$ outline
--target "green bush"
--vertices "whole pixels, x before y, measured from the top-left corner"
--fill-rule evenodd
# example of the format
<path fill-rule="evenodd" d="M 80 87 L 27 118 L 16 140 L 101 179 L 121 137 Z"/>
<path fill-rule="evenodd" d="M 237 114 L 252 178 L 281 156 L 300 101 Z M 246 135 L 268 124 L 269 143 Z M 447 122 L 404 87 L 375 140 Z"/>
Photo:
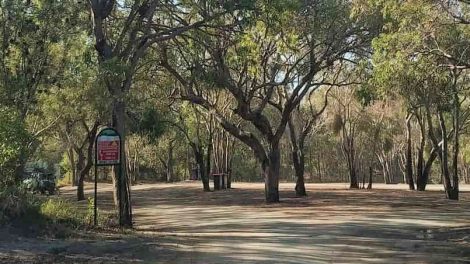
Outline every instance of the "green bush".
<path fill-rule="evenodd" d="M 57 182 L 57 186 L 60 187 L 67 186 L 71 184 L 72 184 L 73 179 L 72 175 L 73 165 L 71 165 L 66 153 L 64 153 L 61 160 L 59 165 L 61 174 L 60 177 Z"/>
<path fill-rule="evenodd" d="M 9 188 L 0 189 L 0 224 L 4 224 L 12 222 L 18 219 L 30 220 L 36 219 L 40 216 L 39 212 L 40 202 L 36 197 L 22 188 L 8 187 Z"/>
<path fill-rule="evenodd" d="M 0 191 L 0 225 L 7 225 L 15 227 L 19 229 L 35 229 L 32 233 L 43 234 L 49 234 L 54 233 L 58 230 L 63 229 L 66 227 L 76 228 L 88 225 L 86 218 L 86 213 L 79 210 L 75 205 L 68 201 L 58 198 L 51 198 L 44 201 L 21 187 L 8 187 Z M 58 225 L 63 225 L 64 228 L 57 229 Z"/>
<path fill-rule="evenodd" d="M 79 210 L 69 201 L 57 198 L 54 198 L 45 200 L 40 206 L 40 214 L 49 222 L 55 224 L 65 224 L 71 227 L 78 227 L 83 225 L 85 217 L 83 213 Z"/>
<path fill-rule="evenodd" d="M 28 148 L 27 147 L 30 137 L 22 121 L 15 112 L 8 108 L 0 107 L 0 188 L 7 186 L 13 185 L 17 179 L 15 179 L 16 170 L 19 165 L 19 161 L 24 160 L 27 155 Z"/>
<path fill-rule="evenodd" d="M 93 226 L 94 206 L 94 202 L 92 198 L 88 198 L 88 203 L 86 208 L 79 208 L 71 201 L 56 197 L 45 199 L 34 195 L 28 192 L 22 187 L 10 187 L 0 190 L 0 226 L 5 225 L 13 228 L 21 234 L 28 236 L 49 236 L 59 238 L 67 237 L 73 234 L 73 230 L 78 229 L 85 229 Z M 101 227 L 117 227 L 116 215 L 104 213 L 98 211 L 98 222 Z"/>
<path fill-rule="evenodd" d="M 69 201 L 57 198 L 52 198 L 47 200 L 41 204 L 40 209 L 40 214 L 50 222 L 56 224 L 65 224 L 70 227 L 76 228 L 89 227 L 93 225 L 94 215 L 94 199 L 89 196 L 87 204 L 86 210 L 79 209 L 76 205 Z M 98 210 L 97 213 L 97 219 L 99 224 L 107 226 L 112 226 L 112 220 L 116 216 L 105 213 L 104 214 Z"/>

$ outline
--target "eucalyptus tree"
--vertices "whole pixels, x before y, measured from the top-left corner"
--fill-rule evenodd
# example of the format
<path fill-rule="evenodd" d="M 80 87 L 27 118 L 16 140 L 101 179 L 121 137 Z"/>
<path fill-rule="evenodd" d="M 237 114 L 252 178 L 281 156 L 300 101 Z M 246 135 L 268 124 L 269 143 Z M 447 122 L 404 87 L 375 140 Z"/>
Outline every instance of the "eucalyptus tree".
<path fill-rule="evenodd" d="M 93 112 L 87 104 L 90 101 L 80 101 L 86 97 L 79 98 L 72 96 L 68 96 L 64 94 L 70 92 L 70 90 L 62 91 L 52 90 L 50 95 L 46 98 L 41 99 L 44 108 L 48 108 L 44 112 L 44 116 L 49 116 L 58 111 L 64 111 L 57 123 L 48 135 L 55 135 L 57 140 L 67 149 L 67 154 L 72 171 L 72 185 L 77 187 L 77 200 L 85 200 L 84 187 L 84 183 L 85 179 L 89 174 L 94 162 L 94 146 L 96 134 L 101 123 L 99 116 Z"/>
<path fill-rule="evenodd" d="M 76 32 L 73 38 L 68 39 L 59 45 L 54 46 L 54 53 L 62 54 L 60 59 L 63 63 L 55 82 L 48 85 L 48 91 L 37 96 L 37 103 L 42 117 L 46 120 L 51 120 L 60 113 L 55 125 L 50 130 L 49 136 L 55 135 L 67 150 L 69 159 L 74 175 L 72 184 L 77 186 L 77 200 L 84 200 L 84 179 L 88 176 L 94 161 L 93 149 L 96 135 L 99 127 L 103 122 L 102 113 L 109 108 L 106 91 L 98 86 L 96 66 L 96 58 L 91 44 L 87 44 L 88 36 L 86 31 Z"/>
<path fill-rule="evenodd" d="M 16 108 L 24 121 L 29 114 L 35 111 L 38 93 L 45 92 L 49 85 L 57 81 L 64 66 L 63 56 L 67 54 L 55 52 L 58 46 L 65 45 L 72 38 L 69 34 L 77 33 L 77 26 L 80 22 L 81 16 L 77 2 L 66 3 L 50 1 L 21 1 L 4 0 L 0 2 L 1 22 L 0 35 L 2 42 L 2 48 L 0 52 L 0 79 L 2 104 Z"/>
<path fill-rule="evenodd" d="M 351 5 L 349 1 L 280 2 L 272 3 L 259 1 L 254 3 L 256 10 L 244 16 L 224 16 L 225 23 L 234 29 L 226 33 L 221 26 L 214 30 L 198 31 L 196 35 L 187 35 L 177 39 L 173 42 L 185 60 L 175 61 L 168 55 L 163 57 L 162 65 L 178 79 L 184 88 L 180 92 L 181 98 L 202 106 L 212 112 L 224 129 L 250 147 L 261 165 L 265 181 L 265 194 L 267 202 L 279 202 L 280 149 L 279 144 L 292 113 L 310 91 L 325 83 L 321 74 L 341 61 L 353 58 L 355 53 L 360 52 L 367 40 L 370 33 L 362 21 L 351 19 L 350 12 Z M 200 94 L 201 82 L 212 82 L 216 88 L 226 90 L 236 104 L 233 111 L 254 130 L 243 129 L 228 120 L 211 100 Z M 275 108 L 280 110 L 277 118 L 270 120 L 265 113 Z M 186 73 L 176 70 L 181 68 L 186 69 Z M 194 45 L 198 48 L 190 50 Z"/>
<path fill-rule="evenodd" d="M 167 120 L 172 126 L 177 128 L 184 136 L 192 151 L 196 162 L 198 175 L 201 179 L 203 186 L 203 190 L 207 192 L 210 191 L 210 185 L 209 180 L 211 168 L 210 165 L 211 153 L 210 149 L 211 147 L 209 141 L 211 140 L 212 134 L 211 128 L 208 124 L 207 116 L 203 110 L 194 105 L 189 105 L 185 103 L 176 104 L 176 103 L 170 106 L 176 117 L 176 122 Z"/>
<path fill-rule="evenodd" d="M 323 105 L 319 109 L 315 109 L 312 100 L 313 93 L 311 92 L 305 105 L 301 106 L 299 105 L 296 110 L 292 112 L 291 117 L 288 122 L 289 133 L 292 150 L 292 160 L 294 167 L 296 178 L 296 183 L 295 190 L 297 196 L 307 196 L 304 177 L 305 171 L 305 143 L 311 133 L 318 118 L 325 110 L 328 104 L 328 94 L 331 88 L 330 86 L 325 93 Z"/>
<path fill-rule="evenodd" d="M 468 71 L 470 68 L 470 51 L 468 51 L 470 32 L 468 25 L 470 2 L 462 0 L 460 1 L 449 1 L 435 9 L 434 16 L 434 29 L 431 31 L 430 38 L 424 42 L 424 53 L 436 61 L 437 66 L 446 69 L 445 78 L 447 82 L 443 89 L 445 103 L 438 108 L 438 117 L 441 134 L 441 142 L 438 143 L 434 134 L 430 131 L 430 137 L 435 147 L 440 147 L 438 151 L 446 194 L 449 199 L 459 200 L 459 171 L 458 167 L 460 150 L 460 135 L 464 130 L 470 114 L 468 108 L 468 104 L 467 99 L 469 91 L 468 80 Z M 444 116 L 446 112 L 450 117 L 452 123 L 450 132 L 448 136 L 446 126 L 446 121 Z M 448 137 L 449 137 L 452 143 L 452 152 L 448 154 Z M 451 161 L 448 161 L 448 155 L 451 156 Z M 438 15 L 444 13 L 444 16 Z M 448 163 L 451 163 L 450 169 Z"/>
<path fill-rule="evenodd" d="M 373 152 L 382 167 L 382 172 L 384 179 L 384 183 L 397 183 L 402 181 L 400 176 L 402 167 L 401 160 L 401 154 L 403 150 L 402 138 L 403 126 L 400 122 L 402 118 L 401 107 L 401 101 L 397 100 L 386 100 L 384 101 L 377 101 L 375 104 L 368 106 L 368 116 L 369 120 L 364 126 L 363 130 L 370 130 L 369 135 L 372 140 Z M 403 181 L 410 183 L 409 177 Z M 405 178 L 406 176 L 406 161 L 405 163 Z M 413 182 L 412 177 L 411 182 Z"/>
<path fill-rule="evenodd" d="M 112 99 L 112 124 L 121 135 L 123 144 L 125 144 L 126 134 L 126 118 L 127 104 L 126 99 L 133 85 L 135 75 L 141 65 L 141 61 L 149 49 L 157 48 L 159 44 L 190 30 L 203 26 L 209 21 L 228 11 L 222 6 L 218 6 L 215 12 L 208 16 L 202 17 L 197 15 L 200 10 L 210 6 L 210 2 L 188 1 L 181 2 L 177 1 L 137 0 L 133 1 L 99 0 L 88 0 L 89 6 L 91 12 L 93 35 L 98 58 L 101 77 L 103 84 L 108 90 Z M 120 183 L 119 198 L 121 202 L 120 213 L 120 225 L 125 226 L 132 226 L 132 214 L 130 196 L 130 189 L 125 167 L 126 159 L 125 146 L 123 146 L 121 155 L 122 163 L 115 168 L 116 175 L 122 175 L 119 179 Z M 230 7 L 236 8 L 235 4 Z"/>
<path fill-rule="evenodd" d="M 43 118 L 38 107 L 38 94 L 47 93 L 49 88 L 55 83 L 62 78 L 62 69 L 66 68 L 68 61 L 63 58 L 70 52 L 66 48 L 63 53 L 57 52 L 58 48 L 66 46 L 70 39 L 74 39 L 76 33 L 81 30 L 79 26 L 83 13 L 79 9 L 78 1 L 72 1 L 65 3 L 61 1 L 24 1 L 2 0 L 0 4 L 0 37 L 1 41 L 0 58 L 0 104 L 9 108 L 19 119 L 30 134 L 29 141 L 25 143 L 24 151 L 18 158 L 16 173 L 19 177 L 28 158 L 35 153 L 42 136 L 55 125 L 61 113 L 55 113 L 55 117 L 48 119 Z"/>
<path fill-rule="evenodd" d="M 178 137 L 183 140 L 178 140 L 179 143 L 187 143 L 192 151 L 193 157 L 196 163 L 198 176 L 202 181 L 203 191 L 210 191 L 209 179 L 210 171 L 210 160 L 209 142 L 211 132 L 208 126 L 207 113 L 199 107 L 173 98 L 175 82 L 170 82 L 161 87 L 153 86 L 149 86 L 147 90 L 141 91 L 143 97 L 147 97 L 147 102 L 143 105 L 151 105 L 142 111 L 143 115 L 140 119 L 137 133 L 144 134 L 154 143 L 162 135 L 166 134 L 167 140 L 169 135 L 174 133 L 174 138 Z M 159 157 L 160 161 L 166 166 L 168 162 Z M 164 75 L 159 75 L 161 80 L 167 77 Z M 166 141 L 171 142 L 171 139 Z"/>
<path fill-rule="evenodd" d="M 376 76 L 380 83 L 387 83 L 393 86 L 386 85 L 389 90 L 399 88 L 398 93 L 408 101 L 409 112 L 417 118 L 421 132 L 421 141 L 418 160 L 418 175 L 417 180 L 418 190 L 424 190 L 432 160 L 439 157 L 447 197 L 451 199 L 458 199 L 458 171 L 457 167 L 459 151 L 459 136 L 462 130 L 462 125 L 468 117 L 466 111 L 461 112 L 466 96 L 466 86 L 460 77 L 465 76 L 461 71 L 466 69 L 465 62 L 468 57 L 468 30 L 464 24 L 456 21 L 454 10 L 463 18 L 467 10 L 463 7 L 454 9 L 444 5 L 440 2 L 416 1 L 400 4 L 395 2 L 385 3 L 378 1 L 372 1 L 372 6 L 381 8 L 384 16 L 388 19 L 386 32 L 379 37 L 375 44 Z M 426 132 L 432 148 L 427 164 L 423 166 L 422 150 L 424 149 Z M 452 170 L 450 170 L 448 157 L 449 139 L 453 147 L 452 160 Z M 446 122 L 452 121 L 452 130 L 448 131 Z M 448 1 L 452 7 L 459 2 Z M 414 21 L 412 26 L 408 21 Z M 397 72 L 401 78 L 396 78 Z M 439 134 L 434 130 L 439 129 Z M 438 125 L 434 124 L 437 119 Z"/>
<path fill-rule="evenodd" d="M 215 130 L 214 133 L 212 147 L 213 145 L 213 168 L 216 173 L 222 173 L 227 175 L 227 188 L 231 188 L 232 181 L 233 161 L 235 153 L 235 149 L 237 145 L 237 139 L 230 134 L 226 130 L 219 126 L 217 120 L 213 119 L 214 125 L 213 126 Z M 227 98 L 231 98 L 223 92 L 218 95 L 222 98 L 219 100 L 222 105 L 221 110 L 224 116 L 225 116 L 234 123 L 238 122 L 238 126 L 241 126 L 242 120 L 235 115 L 231 110 L 232 102 Z"/>
<path fill-rule="evenodd" d="M 210 191 L 209 180 L 211 173 L 224 173 L 228 175 L 228 188 L 231 183 L 230 174 L 233 148 L 235 143 L 232 137 L 226 133 L 223 129 L 217 126 L 218 124 L 210 112 L 199 106 L 185 102 L 178 104 L 174 103 L 171 107 L 177 117 L 177 122 L 167 121 L 180 130 L 185 137 L 193 153 L 196 162 L 198 174 L 201 178 L 204 191 Z M 221 106 L 221 109 L 227 109 L 231 105 L 231 101 L 224 101 L 223 91 L 204 91 L 211 93 L 215 97 L 219 98 L 213 101 Z M 230 118 L 230 113 L 227 113 L 227 117 Z"/>
<path fill-rule="evenodd" d="M 351 189 L 359 189 L 358 172 L 357 138 L 360 132 L 358 128 L 360 122 L 361 112 L 363 109 L 356 100 L 354 96 L 355 90 L 353 86 L 352 88 L 345 91 L 337 90 L 332 94 L 332 98 L 336 101 L 335 110 L 332 126 L 333 131 L 340 137 L 341 143 L 341 149 L 345 159 L 346 159 Z"/>
<path fill-rule="evenodd" d="M 305 164 L 305 142 L 312 131 L 317 120 L 323 113 L 326 109 L 328 105 L 328 97 L 329 93 L 333 87 L 344 87 L 345 89 L 354 84 L 359 84 L 360 75 L 358 71 L 352 70 L 352 68 L 362 69 L 359 65 L 351 64 L 348 60 L 348 64 L 344 63 L 339 63 L 325 71 L 323 75 L 324 80 L 323 85 L 316 86 L 311 88 L 307 97 L 298 105 L 296 110 L 292 112 L 291 117 L 288 121 L 289 134 L 292 150 L 292 160 L 296 176 L 296 184 L 295 189 L 297 196 L 306 196 L 304 180 Z M 319 109 L 315 109 L 312 102 L 313 96 L 317 94 L 322 87 L 325 91 L 323 101 Z M 277 107 L 281 112 L 283 108 Z"/>

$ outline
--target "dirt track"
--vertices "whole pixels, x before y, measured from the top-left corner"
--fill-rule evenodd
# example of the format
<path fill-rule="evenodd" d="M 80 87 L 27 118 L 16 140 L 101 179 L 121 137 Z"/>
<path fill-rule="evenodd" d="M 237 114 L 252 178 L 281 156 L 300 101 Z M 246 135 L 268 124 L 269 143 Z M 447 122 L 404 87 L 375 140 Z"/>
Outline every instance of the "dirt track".
<path fill-rule="evenodd" d="M 294 198 L 293 184 L 281 184 L 281 204 L 266 205 L 263 200 L 263 184 L 236 183 L 233 190 L 204 193 L 198 183 L 182 183 L 177 184 L 146 184 L 133 187 L 134 210 L 136 233 L 128 235 L 109 235 L 98 239 L 57 241 L 39 241 L 24 239 L 14 242 L 0 239 L 0 262 L 13 259 L 38 263 L 77 262 L 105 263 L 109 262 L 182 263 L 381 263 L 470 263 L 470 192 L 463 192 L 461 201 L 447 201 L 439 190 L 422 193 L 406 191 L 404 185 L 376 185 L 373 191 L 359 190 L 349 191 L 346 184 L 321 184 L 307 185 L 309 198 Z M 100 185 L 100 208 L 111 208 L 111 185 Z M 63 195 L 73 196 L 73 189 L 63 188 Z M 23 253 L 31 256 L 20 260 Z M 431 190 L 441 186 L 430 186 Z M 470 191 L 467 185 L 464 191 Z"/>

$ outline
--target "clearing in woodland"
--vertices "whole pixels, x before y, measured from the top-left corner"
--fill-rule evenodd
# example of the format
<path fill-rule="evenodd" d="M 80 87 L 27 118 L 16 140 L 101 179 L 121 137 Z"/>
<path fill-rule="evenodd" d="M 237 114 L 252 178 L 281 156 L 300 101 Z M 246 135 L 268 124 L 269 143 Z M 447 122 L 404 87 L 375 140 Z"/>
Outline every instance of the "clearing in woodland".
<path fill-rule="evenodd" d="M 132 188 L 136 231 L 123 234 L 98 234 L 65 240 L 18 239 L 8 234 L 0 236 L 0 260 L 5 262 L 46 263 L 120 263 L 138 262 L 151 263 L 388 263 L 465 263 L 470 261 L 470 186 L 463 186 L 461 201 L 447 200 L 437 184 L 429 186 L 430 192 L 408 192 L 405 185 L 375 185 L 373 190 L 347 190 L 347 184 L 306 184 L 310 195 L 306 198 L 296 198 L 293 191 L 293 184 L 280 184 L 282 203 L 267 206 L 264 201 L 264 185 L 260 183 L 234 183 L 234 189 L 209 193 L 200 191 L 199 183 L 187 183 L 171 184 L 140 184 Z M 112 203 L 112 185 L 101 184 L 99 191 L 99 204 L 102 210 L 109 209 Z M 61 193 L 73 200 L 75 191 L 67 186 Z M 92 185 L 86 185 L 86 194 L 92 195 Z"/>

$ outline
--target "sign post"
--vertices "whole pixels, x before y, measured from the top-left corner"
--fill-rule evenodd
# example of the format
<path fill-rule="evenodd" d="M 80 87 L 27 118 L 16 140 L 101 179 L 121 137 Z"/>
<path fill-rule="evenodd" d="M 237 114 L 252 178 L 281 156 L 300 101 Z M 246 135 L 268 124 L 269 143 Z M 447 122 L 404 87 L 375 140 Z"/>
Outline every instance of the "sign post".
<path fill-rule="evenodd" d="M 97 224 L 97 177 L 98 179 L 97 168 L 99 166 L 110 166 L 119 165 L 121 162 L 121 137 L 115 129 L 108 127 L 105 128 L 101 129 L 96 138 L 95 145 L 95 171 L 94 194 L 94 226 L 98 225 Z M 118 178 L 118 184 L 120 184 L 120 180 Z"/>

